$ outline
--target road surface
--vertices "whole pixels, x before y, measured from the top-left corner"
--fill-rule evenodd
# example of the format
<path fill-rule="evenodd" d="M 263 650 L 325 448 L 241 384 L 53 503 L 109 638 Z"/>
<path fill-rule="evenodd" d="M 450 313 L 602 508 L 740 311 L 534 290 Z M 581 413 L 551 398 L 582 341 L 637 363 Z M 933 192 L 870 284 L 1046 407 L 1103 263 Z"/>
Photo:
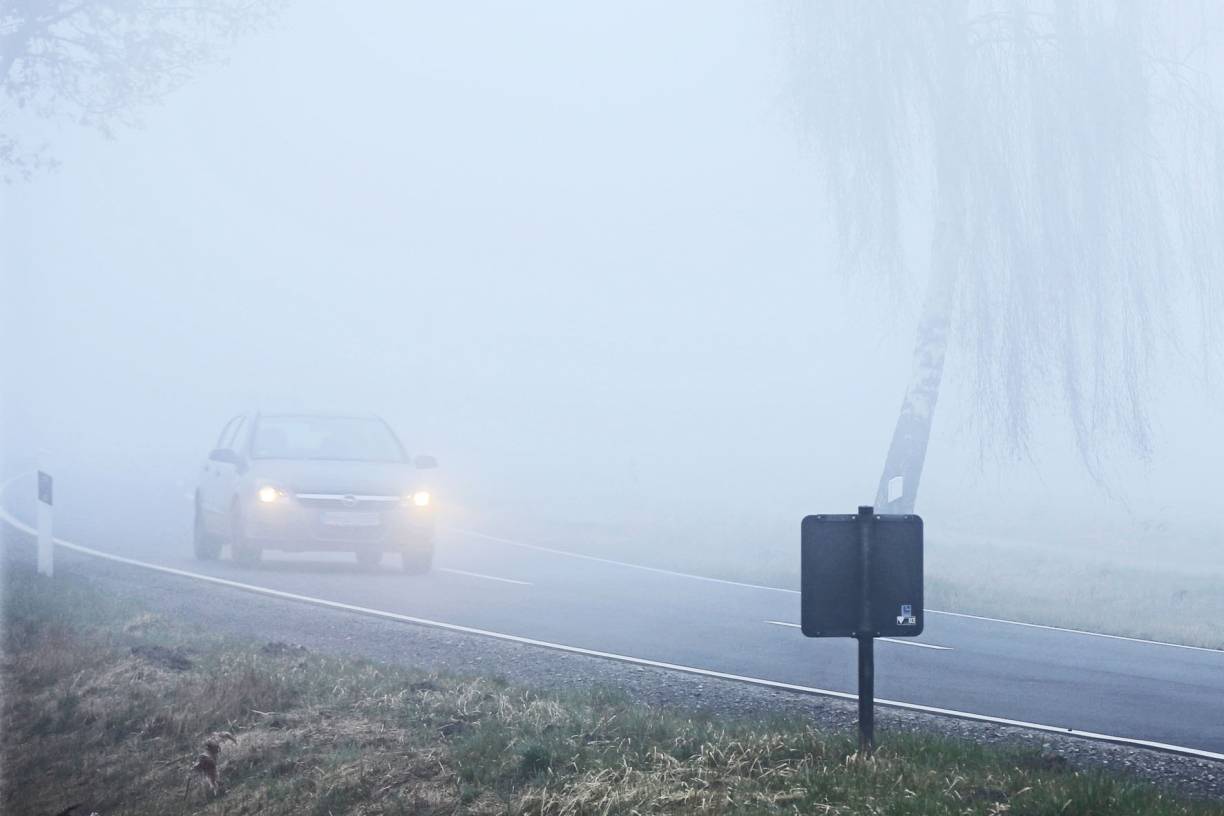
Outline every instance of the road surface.
<path fill-rule="evenodd" d="M 856 645 L 852 640 L 804 638 L 798 630 L 799 596 L 794 590 L 712 580 L 544 549 L 498 537 L 495 531 L 442 530 L 434 572 L 424 576 L 404 576 L 391 561 L 378 571 L 361 570 L 348 555 L 283 556 L 268 554 L 261 566 L 245 569 L 227 560 L 200 563 L 191 557 L 188 536 L 190 503 L 180 495 L 177 506 L 99 487 L 89 501 L 57 502 L 56 535 L 75 543 L 151 563 L 335 602 L 593 651 L 851 695 L 856 689 Z M 1224 652 L 930 612 L 921 638 L 876 643 L 876 695 L 881 699 L 1127 739 L 1160 743 L 1224 756 Z"/>

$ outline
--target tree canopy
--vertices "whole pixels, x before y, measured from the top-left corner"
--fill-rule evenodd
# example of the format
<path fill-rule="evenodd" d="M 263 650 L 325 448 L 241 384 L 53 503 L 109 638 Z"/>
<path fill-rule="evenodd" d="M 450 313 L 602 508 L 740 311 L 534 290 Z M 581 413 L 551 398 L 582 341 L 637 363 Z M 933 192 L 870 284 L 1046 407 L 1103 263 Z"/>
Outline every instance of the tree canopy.
<path fill-rule="evenodd" d="M 157 102 L 187 81 L 201 63 L 217 58 L 217 47 L 266 22 L 282 6 L 282 0 L 0 0 L 0 151 L 0 174 L 7 180 L 28 176 L 54 162 L 48 142 L 32 135 L 32 124 L 41 121 L 77 123 L 111 134 L 117 126 L 136 124 L 141 110 Z"/>
<path fill-rule="evenodd" d="M 975 394 L 973 412 L 985 446 L 1009 453 L 1027 452 L 1035 413 L 1053 399 L 1065 406 L 1080 452 L 1094 473 L 1109 443 L 1120 441 L 1143 456 L 1150 450 L 1149 377 L 1161 345 L 1182 335 L 1172 307 L 1179 294 L 1198 299 L 1204 356 L 1216 353 L 1211 337 L 1221 301 L 1224 254 L 1224 148 L 1216 93 L 1203 60 L 1207 38 L 1215 36 L 1224 18 L 1214 5 L 1205 3 L 1189 23 L 1162 4 L 1101 0 L 1067 3 L 1038 0 L 952 0 L 936 3 L 867 1 L 796 3 L 790 20 L 800 122 L 821 162 L 838 228 L 842 267 L 893 288 L 915 276 L 946 277 L 951 347 Z M 927 266 L 906 256 L 903 237 L 916 229 L 934 236 Z M 938 247 L 939 225 L 951 225 L 958 241 Z"/>

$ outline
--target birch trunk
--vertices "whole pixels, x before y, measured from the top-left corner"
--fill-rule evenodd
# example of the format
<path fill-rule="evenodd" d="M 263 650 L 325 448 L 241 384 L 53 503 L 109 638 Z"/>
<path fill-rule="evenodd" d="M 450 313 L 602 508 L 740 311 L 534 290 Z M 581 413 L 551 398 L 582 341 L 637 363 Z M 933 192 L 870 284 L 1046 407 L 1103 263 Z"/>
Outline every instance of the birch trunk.
<path fill-rule="evenodd" d="M 913 513 L 924 464 L 945 363 L 955 278 L 954 266 L 944 266 L 932 270 L 917 331 L 913 357 L 913 368 L 888 450 L 876 495 L 875 505 L 878 512 L 907 514 Z M 937 246 L 932 254 L 946 263 L 955 255 L 952 249 Z M 949 242 L 952 238 L 936 236 L 936 245 Z M 955 229 L 951 224 L 939 228 L 945 232 Z M 894 484 L 894 495 L 890 502 L 890 483 Z"/>
<path fill-rule="evenodd" d="M 937 105 L 935 144 L 936 219 L 932 239 L 928 281 L 914 346 L 912 371 L 891 440 L 877 490 L 875 506 L 879 512 L 907 514 L 913 513 L 922 475 L 945 364 L 956 287 L 964 261 L 965 209 L 962 140 L 967 137 L 963 106 L 965 30 L 965 4 L 949 3 L 943 9 L 942 45 L 938 64 L 940 95 Z"/>

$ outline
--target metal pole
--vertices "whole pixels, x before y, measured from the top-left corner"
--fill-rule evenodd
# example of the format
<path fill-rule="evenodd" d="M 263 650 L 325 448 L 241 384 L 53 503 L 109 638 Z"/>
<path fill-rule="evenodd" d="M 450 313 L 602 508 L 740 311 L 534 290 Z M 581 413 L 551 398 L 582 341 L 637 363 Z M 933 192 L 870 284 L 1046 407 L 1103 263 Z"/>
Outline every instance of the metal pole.
<path fill-rule="evenodd" d="M 861 635 L 858 639 L 858 706 L 859 728 L 859 751 L 869 755 L 874 749 L 874 638 Z"/>
<path fill-rule="evenodd" d="M 859 751 L 865 754 L 871 753 L 874 747 L 874 625 L 871 606 L 871 550 L 874 513 L 872 506 L 860 506 L 857 511 L 860 536 L 860 617 L 857 636 L 858 642 L 858 693 Z"/>

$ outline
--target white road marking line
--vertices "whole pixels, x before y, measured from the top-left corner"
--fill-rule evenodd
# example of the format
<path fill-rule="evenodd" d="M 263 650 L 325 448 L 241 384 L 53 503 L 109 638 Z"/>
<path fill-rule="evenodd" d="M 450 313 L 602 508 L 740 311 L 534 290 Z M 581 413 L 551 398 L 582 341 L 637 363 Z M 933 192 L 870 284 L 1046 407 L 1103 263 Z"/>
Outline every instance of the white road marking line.
<path fill-rule="evenodd" d="M 944 646 L 919 642 L 884 637 L 876 638 L 878 640 L 903 645 L 936 650 L 953 650 L 953 647 Z"/>
<path fill-rule="evenodd" d="M 531 544 L 459 528 L 443 528 L 452 532 L 548 553 L 584 560 L 592 561 L 693 580 L 796 595 L 801 595 L 799 590 L 722 579 L 670 570 Z M 1198 646 L 1096 632 L 1078 629 L 925 608 L 925 613 L 977 620 L 987 622 L 1124 641 L 1142 644 L 1224 654 L 1224 649 Z"/>
<path fill-rule="evenodd" d="M 1212 648 L 1147 639 L 1109 634 L 1077 629 L 988 617 L 963 613 L 926 609 L 926 613 L 1011 625 L 1016 626 L 1117 640 L 1149 645 L 1176 648 L 1195 651 L 1224 654 L 1224 649 Z"/>
<path fill-rule="evenodd" d="M 876 640 L 888 642 L 903 645 L 938 650 L 955 650 L 951 647 L 906 640 L 883 637 L 878 637 Z M 802 625 L 789 622 L 770 620 L 766 620 L 765 623 L 784 627 L 800 629 Z"/>
<path fill-rule="evenodd" d="M 798 591 L 686 573 L 607 558 L 568 551 L 513 540 L 465 529 L 448 527 L 443 529 L 456 533 L 532 550 L 578 559 L 602 563 L 693 580 L 763 590 L 799 594 Z"/>
<path fill-rule="evenodd" d="M 482 579 L 526 586 L 533 586 L 531 582 L 494 576 L 451 568 L 439 567 L 439 571 Z"/>

